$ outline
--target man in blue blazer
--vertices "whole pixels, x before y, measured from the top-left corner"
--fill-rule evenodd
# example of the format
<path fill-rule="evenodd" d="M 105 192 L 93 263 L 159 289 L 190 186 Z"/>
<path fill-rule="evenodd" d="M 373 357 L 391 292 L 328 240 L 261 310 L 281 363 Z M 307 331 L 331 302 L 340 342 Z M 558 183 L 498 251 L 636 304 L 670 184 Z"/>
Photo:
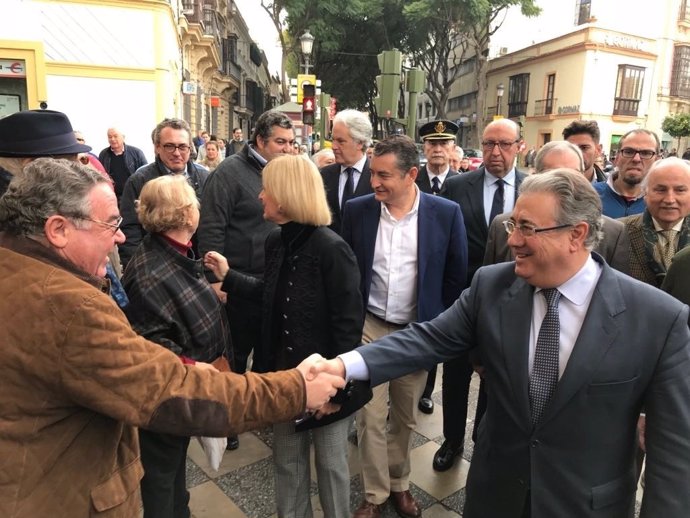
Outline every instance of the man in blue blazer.
<path fill-rule="evenodd" d="M 369 379 L 374 386 L 474 348 L 480 353 L 487 378 L 488 406 L 480 427 L 466 486 L 465 518 L 549 518 L 553 517 L 622 518 L 632 517 L 636 491 L 635 452 L 637 438 L 636 421 L 643 406 L 646 413 L 646 483 L 640 517 L 687 518 L 690 507 L 690 336 L 687 307 L 661 291 L 611 269 L 599 255 L 591 252 L 601 234 L 601 203 L 593 187 L 579 172 L 560 169 L 527 178 L 506 229 L 516 261 L 481 268 L 457 302 L 435 320 L 411 326 L 332 361 L 315 364 L 313 372 L 325 370 L 355 379 Z"/>
<path fill-rule="evenodd" d="M 393 136 L 376 144 L 370 166 L 371 186 L 375 193 L 347 201 L 343 219 L 342 236 L 351 246 L 357 259 L 361 275 L 361 290 L 366 311 L 362 341 L 368 343 L 405 326 L 411 322 L 422 322 L 433 318 L 453 304 L 465 286 L 467 269 L 467 241 L 461 212 L 457 204 L 421 192 L 415 183 L 418 172 L 418 155 L 414 142 L 406 136 Z M 355 518 L 377 517 L 381 515 L 381 507 L 390 497 L 398 515 L 407 518 L 421 517 L 421 510 L 409 491 L 411 433 L 416 424 L 417 404 L 423 390 L 427 374 L 425 370 L 417 369 L 401 378 L 375 388 L 372 400 L 360 412 L 357 418 L 361 471 L 365 499 L 355 513 Z"/>

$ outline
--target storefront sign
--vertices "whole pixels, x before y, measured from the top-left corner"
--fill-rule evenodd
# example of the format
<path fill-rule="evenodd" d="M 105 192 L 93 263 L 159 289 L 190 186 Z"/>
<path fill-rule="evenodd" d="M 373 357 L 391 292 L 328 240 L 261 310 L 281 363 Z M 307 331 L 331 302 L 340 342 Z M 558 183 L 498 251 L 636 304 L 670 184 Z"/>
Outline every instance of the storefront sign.
<path fill-rule="evenodd" d="M 0 77 L 26 78 L 26 71 L 25 62 L 22 60 L 12 60 L 0 59 Z"/>

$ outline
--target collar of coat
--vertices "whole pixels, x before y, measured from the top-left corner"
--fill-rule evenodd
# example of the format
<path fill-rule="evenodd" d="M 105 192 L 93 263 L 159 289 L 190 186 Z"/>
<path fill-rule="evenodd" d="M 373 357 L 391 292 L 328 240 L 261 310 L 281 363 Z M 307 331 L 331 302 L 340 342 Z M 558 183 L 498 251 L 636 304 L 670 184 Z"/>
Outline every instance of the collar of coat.
<path fill-rule="evenodd" d="M 109 293 L 110 288 L 110 284 L 107 279 L 98 277 L 88 274 L 69 261 L 60 256 L 51 248 L 40 243 L 40 242 L 28 237 L 11 235 L 5 232 L 0 232 L 0 247 L 6 248 L 12 251 L 39 261 L 63 270 L 67 271 L 81 280 L 90 284 L 104 293 Z"/>

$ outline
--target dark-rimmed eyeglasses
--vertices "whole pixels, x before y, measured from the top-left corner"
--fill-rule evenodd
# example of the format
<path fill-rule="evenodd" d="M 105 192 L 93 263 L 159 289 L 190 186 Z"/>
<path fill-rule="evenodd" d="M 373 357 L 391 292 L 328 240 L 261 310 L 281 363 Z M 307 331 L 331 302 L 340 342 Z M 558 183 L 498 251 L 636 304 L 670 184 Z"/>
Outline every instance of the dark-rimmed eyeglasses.
<path fill-rule="evenodd" d="M 108 228 L 112 231 L 113 235 L 117 233 L 121 226 L 123 221 L 123 217 L 119 216 L 114 223 L 105 222 L 91 218 L 85 217 L 79 217 L 79 219 L 96 223 L 104 226 Z"/>
<path fill-rule="evenodd" d="M 653 158 L 657 154 L 655 150 L 645 149 L 636 149 L 627 147 L 626 148 L 622 148 L 619 152 L 623 157 L 628 158 L 633 158 L 637 154 L 639 154 L 640 158 L 647 160 Z"/>
<path fill-rule="evenodd" d="M 174 153 L 176 149 L 177 150 L 179 150 L 181 154 L 182 153 L 186 153 L 190 151 L 191 147 L 187 144 L 180 144 L 178 145 L 170 143 L 167 143 L 162 145 L 163 149 L 167 152 L 170 153 Z"/>
<path fill-rule="evenodd" d="M 492 151 L 497 145 L 503 151 L 507 151 L 511 149 L 512 146 L 518 142 L 518 140 L 510 141 L 496 141 L 488 140 L 481 142 L 482 148 L 486 151 Z"/>
<path fill-rule="evenodd" d="M 574 226 L 571 224 L 564 224 L 551 227 L 540 228 L 529 225 L 519 224 L 511 220 L 507 220 L 503 222 L 506 233 L 510 236 L 517 229 L 523 237 L 531 237 L 538 233 L 558 230 L 568 228 Z"/>

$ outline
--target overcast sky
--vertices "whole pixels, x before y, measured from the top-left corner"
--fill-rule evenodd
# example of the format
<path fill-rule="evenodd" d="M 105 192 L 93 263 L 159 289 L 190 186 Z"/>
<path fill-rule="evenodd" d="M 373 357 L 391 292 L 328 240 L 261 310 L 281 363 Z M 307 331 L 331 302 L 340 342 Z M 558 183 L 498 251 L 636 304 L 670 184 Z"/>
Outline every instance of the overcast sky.
<path fill-rule="evenodd" d="M 280 75 L 281 57 L 282 53 L 277 32 L 270 17 L 261 6 L 261 0 L 235 0 L 249 30 L 251 37 L 261 48 L 266 54 L 268 61 L 269 71 L 274 74 Z"/>

